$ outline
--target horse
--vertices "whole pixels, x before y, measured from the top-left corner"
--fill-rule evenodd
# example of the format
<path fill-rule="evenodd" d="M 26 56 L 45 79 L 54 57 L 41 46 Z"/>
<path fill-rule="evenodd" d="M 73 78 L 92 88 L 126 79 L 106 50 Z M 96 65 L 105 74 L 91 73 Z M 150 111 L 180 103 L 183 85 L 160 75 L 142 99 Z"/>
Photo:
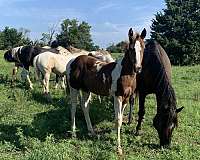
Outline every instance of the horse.
<path fill-rule="evenodd" d="M 145 99 L 147 95 L 153 93 L 156 95 L 157 107 L 157 113 L 153 121 L 153 125 L 157 131 L 159 136 L 160 142 L 160 146 L 170 146 L 171 142 L 172 133 L 174 129 L 178 124 L 178 113 L 184 108 L 182 107 L 177 109 L 176 107 L 177 105 L 175 92 L 172 86 L 171 79 L 171 64 L 169 59 L 165 51 L 158 42 L 152 40 L 147 43 L 145 47 L 144 56 L 142 64 L 142 69 L 141 73 L 137 75 L 137 90 L 139 97 L 139 106 L 138 119 L 138 123 L 136 127 L 136 135 L 139 135 L 141 130 L 141 125 L 144 118 L 145 110 Z M 130 104 L 129 123 L 131 119 L 131 112 L 133 105 L 134 100 L 132 99 Z"/>
<path fill-rule="evenodd" d="M 29 74 L 29 67 L 32 66 L 33 66 L 33 60 L 35 56 L 41 53 L 46 51 L 50 51 L 55 53 L 59 53 L 59 51 L 58 50 L 47 47 L 30 46 L 30 45 L 28 46 L 22 46 L 16 47 L 5 52 L 4 55 L 4 59 L 9 62 L 14 62 L 15 64 L 14 68 L 13 69 L 12 80 L 13 82 L 16 78 L 17 70 L 19 67 L 23 67 L 23 71 L 22 71 L 24 76 L 27 80 L 31 89 L 33 89 L 33 85 L 30 79 Z"/>
<path fill-rule="evenodd" d="M 132 28 L 130 28 L 128 33 L 129 39 L 129 46 L 125 53 L 123 58 L 115 62 L 108 63 L 100 61 L 94 58 L 87 55 L 81 55 L 76 58 L 71 60 L 67 65 L 67 79 L 70 91 L 71 103 L 72 107 L 71 108 L 72 130 L 73 135 L 75 135 L 75 115 L 77 103 L 77 97 L 80 91 L 82 91 L 82 95 L 81 104 L 84 114 L 87 126 L 89 132 L 93 135 L 95 134 L 91 124 L 89 113 L 89 109 L 88 104 L 91 96 L 91 92 L 98 95 L 106 96 L 110 96 L 110 95 L 114 97 L 114 104 L 116 124 L 117 134 L 117 150 L 120 155 L 122 154 L 122 151 L 120 139 L 120 128 L 121 130 L 123 112 L 130 96 L 134 91 L 136 87 L 136 67 L 140 66 L 141 59 L 137 60 L 138 57 L 142 58 L 142 56 L 135 56 L 138 55 L 143 55 L 144 49 L 144 39 L 146 35 L 146 29 L 143 30 L 141 34 L 137 33 L 134 34 Z"/>
<path fill-rule="evenodd" d="M 51 52 L 44 52 L 38 55 L 34 58 L 34 66 L 36 73 L 39 76 L 41 72 L 43 77 L 42 83 L 43 85 L 43 93 L 48 96 L 51 100 L 49 89 L 49 81 L 51 72 L 56 73 L 54 74 L 58 75 L 56 79 L 60 76 L 64 79 L 64 75 L 66 75 L 66 66 L 69 62 L 70 60 L 75 58 L 81 55 L 89 55 L 95 57 L 100 60 L 103 61 L 109 60 L 107 61 L 112 62 L 114 61 L 109 52 L 103 54 L 102 55 L 100 51 L 96 52 L 98 51 L 87 52 L 89 51 L 81 50 L 77 49 L 76 52 L 71 53 L 66 49 L 69 52 L 66 54 L 54 54 Z M 63 86 L 65 86 L 64 84 L 64 80 L 62 82 Z"/>

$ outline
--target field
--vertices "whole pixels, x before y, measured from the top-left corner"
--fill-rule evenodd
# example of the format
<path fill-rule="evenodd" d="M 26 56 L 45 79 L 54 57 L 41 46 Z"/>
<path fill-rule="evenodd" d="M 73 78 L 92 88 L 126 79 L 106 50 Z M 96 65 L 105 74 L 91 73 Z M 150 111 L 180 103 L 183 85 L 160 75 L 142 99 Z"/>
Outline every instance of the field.
<path fill-rule="evenodd" d="M 52 103 L 47 102 L 42 93 L 42 89 L 40 83 L 34 81 L 34 90 L 28 90 L 20 79 L 19 73 L 17 84 L 11 86 L 11 81 L 12 64 L 8 63 L 3 60 L 3 52 L 0 52 L 0 142 L 0 159 L 39 160 L 61 160 L 76 159 L 74 160 L 118 159 L 116 152 L 116 135 L 114 129 L 114 112 L 112 104 L 112 99 L 104 97 L 101 104 L 95 96 L 93 98 L 90 104 L 91 108 L 91 119 L 96 132 L 97 136 L 92 138 L 87 135 L 87 131 L 85 121 L 80 106 L 77 110 L 77 125 L 78 133 L 77 138 L 70 138 L 70 105 L 68 105 L 69 96 L 67 97 L 62 89 L 54 90 L 52 80 L 50 88 L 53 99 Z M 185 107 L 179 116 L 179 126 L 173 133 L 172 145 L 170 149 L 160 149 L 158 145 L 159 141 L 157 133 L 151 124 L 156 111 L 155 95 L 148 96 L 146 102 L 146 111 L 145 120 L 143 126 L 143 135 L 136 137 L 133 133 L 135 129 L 137 116 L 137 106 L 134 112 L 134 121 L 130 126 L 125 124 L 122 127 L 122 142 L 124 153 L 123 159 L 131 159 L 136 160 L 152 159 L 177 160 L 181 159 L 185 160 L 189 159 L 191 160 L 200 159 L 200 66 L 194 66 L 190 67 L 173 67 L 173 85 L 175 89 L 179 106 Z"/>

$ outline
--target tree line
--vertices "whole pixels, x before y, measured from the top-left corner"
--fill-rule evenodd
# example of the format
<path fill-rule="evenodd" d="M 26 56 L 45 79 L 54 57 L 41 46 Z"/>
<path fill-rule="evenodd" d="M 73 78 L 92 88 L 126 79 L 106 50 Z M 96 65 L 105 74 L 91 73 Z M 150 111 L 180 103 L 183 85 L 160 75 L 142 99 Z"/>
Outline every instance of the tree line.
<path fill-rule="evenodd" d="M 151 30 L 151 39 L 158 41 L 163 47 L 166 51 L 173 65 L 191 65 L 200 63 L 200 0 L 165 0 L 166 8 L 161 11 L 156 13 L 155 17 L 152 21 Z M 79 22 L 75 19 L 65 19 L 61 24 L 61 31 L 55 35 L 56 39 L 59 43 L 61 45 L 65 47 L 71 45 L 75 47 L 84 49 L 89 50 L 95 50 L 99 49 L 99 46 L 95 45 L 92 40 L 90 32 L 91 27 L 88 23 L 84 22 Z M 26 35 L 28 31 L 26 30 L 17 31 L 17 30 L 13 28 L 5 27 L 5 29 L 0 32 L 0 49 L 7 49 L 7 48 L 21 45 L 30 44 L 49 45 L 53 38 L 52 34 L 55 34 L 55 30 L 53 29 L 48 33 L 43 33 L 42 37 L 39 41 L 33 42 L 29 39 Z M 120 53 L 124 51 L 124 46 L 126 42 L 122 41 L 116 44 L 112 44 L 106 49 L 111 52 Z"/>
<path fill-rule="evenodd" d="M 56 25 L 52 26 L 47 33 L 42 33 L 42 35 L 41 39 L 32 41 L 29 37 L 28 35 L 30 31 L 26 29 L 22 28 L 18 30 L 14 28 L 5 27 L 1 32 L 0 30 L 0 50 L 3 50 L 23 45 L 36 45 L 41 46 L 50 45 L 52 41 L 56 39 L 59 45 L 64 46 L 62 47 L 67 47 L 71 45 L 78 48 L 87 50 L 89 51 L 94 50 L 98 50 L 99 46 L 95 45 L 92 40 L 90 31 L 91 27 L 87 22 L 83 21 L 84 22 L 79 22 L 79 21 L 75 19 L 69 20 L 71 19 L 65 19 L 61 24 L 61 31 L 58 33 L 56 33 Z"/>

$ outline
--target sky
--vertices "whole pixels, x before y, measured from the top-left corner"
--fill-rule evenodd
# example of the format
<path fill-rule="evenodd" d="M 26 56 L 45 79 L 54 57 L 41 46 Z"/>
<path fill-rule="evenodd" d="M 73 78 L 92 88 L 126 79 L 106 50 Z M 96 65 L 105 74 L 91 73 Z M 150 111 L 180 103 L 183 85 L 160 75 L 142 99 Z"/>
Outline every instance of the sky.
<path fill-rule="evenodd" d="M 71 19 L 75 18 L 79 21 L 86 21 L 91 27 L 91 33 L 93 42 L 103 48 L 107 47 L 113 43 L 117 43 L 123 40 L 127 40 L 127 36 L 128 30 L 131 26 L 135 31 L 141 32 L 143 28 L 147 28 L 147 38 L 151 37 L 150 36 L 150 28 L 153 18 L 155 18 L 155 14 L 165 8 L 165 4 L 164 0 L 0 0 L 0 30 L 4 30 L 5 26 L 13 27 L 18 29 L 22 27 L 30 30 L 29 37 L 34 40 L 35 39 L 40 39 L 42 33 L 47 32 L 53 25 L 57 25 L 57 32 L 61 31 L 60 30 L 60 24 L 63 20 L 68 18 Z"/>

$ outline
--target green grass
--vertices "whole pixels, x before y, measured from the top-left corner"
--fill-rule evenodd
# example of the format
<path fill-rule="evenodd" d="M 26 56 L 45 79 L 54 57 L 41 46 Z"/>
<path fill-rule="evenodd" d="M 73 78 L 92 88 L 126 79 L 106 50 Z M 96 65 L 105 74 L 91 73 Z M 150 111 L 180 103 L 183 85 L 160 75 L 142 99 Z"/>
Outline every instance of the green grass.
<path fill-rule="evenodd" d="M 114 131 L 114 112 L 111 99 L 104 97 L 101 105 L 95 96 L 90 104 L 91 106 L 91 119 L 97 133 L 97 137 L 93 138 L 87 136 L 87 131 L 85 121 L 80 106 L 77 110 L 77 125 L 78 133 L 77 138 L 70 138 L 70 106 L 66 97 L 61 89 L 54 90 L 52 80 L 50 88 L 53 99 L 53 103 L 48 103 L 42 94 L 42 89 L 39 82 L 34 82 L 34 91 L 29 91 L 22 82 L 17 81 L 15 86 L 11 86 L 10 79 L 11 81 L 12 64 L 8 63 L 3 60 L 3 52 L 0 52 L 0 142 L 0 159 L 39 160 L 81 159 L 85 160 L 100 159 L 118 159 L 116 152 L 116 135 Z M 200 153 L 200 76 L 200 66 L 194 66 L 192 67 L 173 67 L 173 85 L 177 95 L 178 105 L 185 107 L 179 116 L 179 127 L 174 131 L 171 149 L 159 149 L 158 145 L 159 141 L 156 130 L 152 126 L 152 121 L 156 111 L 155 97 L 152 95 L 148 96 L 146 102 L 146 112 L 144 124 L 142 129 L 144 133 L 140 137 L 135 137 L 133 133 L 136 125 L 136 120 L 130 126 L 126 125 L 122 125 L 122 142 L 125 159 L 141 160 L 146 159 L 159 159 L 168 160 L 191 159 L 189 160 L 199 159 Z M 137 108 L 134 115 L 137 120 Z"/>

